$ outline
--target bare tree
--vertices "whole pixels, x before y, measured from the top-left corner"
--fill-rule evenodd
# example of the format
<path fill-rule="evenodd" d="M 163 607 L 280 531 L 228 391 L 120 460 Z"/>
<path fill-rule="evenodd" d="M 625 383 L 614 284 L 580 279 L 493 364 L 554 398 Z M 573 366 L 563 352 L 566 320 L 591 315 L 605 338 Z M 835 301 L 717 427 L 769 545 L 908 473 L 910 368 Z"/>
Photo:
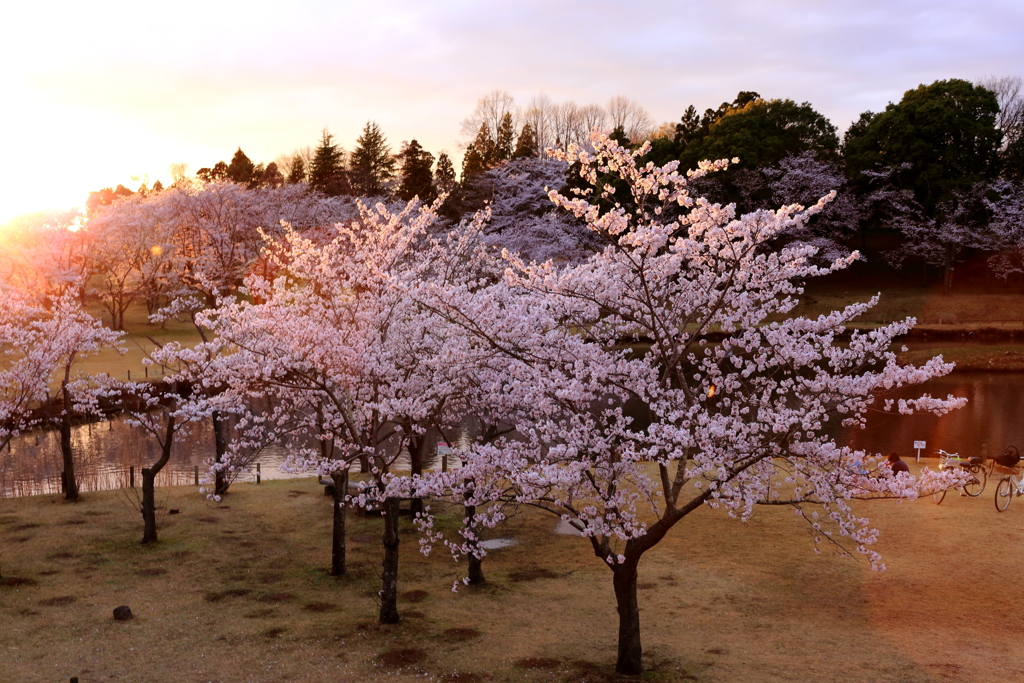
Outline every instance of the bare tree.
<path fill-rule="evenodd" d="M 523 116 L 524 124 L 528 123 L 533 128 L 537 143 L 538 155 L 543 157 L 545 149 L 553 144 L 555 139 L 553 128 L 556 106 L 547 94 L 541 93 L 532 98 Z"/>
<path fill-rule="evenodd" d="M 188 178 L 188 163 L 184 162 L 174 162 L 169 165 L 169 172 L 171 176 L 172 185 L 177 186 L 185 182 Z"/>
<path fill-rule="evenodd" d="M 511 114 L 514 126 L 518 129 L 519 121 L 519 110 L 511 94 L 503 90 L 495 90 L 478 100 L 476 108 L 471 116 L 461 122 L 461 131 L 464 136 L 471 139 L 476 136 L 482 125 L 486 126 L 492 140 L 496 140 L 501 123 L 506 114 Z"/>
<path fill-rule="evenodd" d="M 610 121 L 611 128 L 621 128 L 632 142 L 637 142 L 646 138 L 653 127 L 653 121 L 646 109 L 639 104 L 623 96 L 616 96 L 610 100 L 607 108 Z"/>
<path fill-rule="evenodd" d="M 996 77 L 991 76 L 981 80 L 977 84 L 995 93 L 999 106 L 999 112 L 997 116 L 996 125 L 1003 133 L 1002 149 L 1006 149 L 1020 140 L 1024 126 L 1024 80 L 1019 76 Z"/>

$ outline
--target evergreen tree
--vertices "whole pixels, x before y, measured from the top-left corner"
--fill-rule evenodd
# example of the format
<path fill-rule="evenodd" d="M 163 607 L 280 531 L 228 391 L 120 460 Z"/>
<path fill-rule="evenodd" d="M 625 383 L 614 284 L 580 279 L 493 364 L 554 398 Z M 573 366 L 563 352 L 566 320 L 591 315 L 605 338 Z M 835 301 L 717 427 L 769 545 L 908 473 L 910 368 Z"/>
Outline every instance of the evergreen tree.
<path fill-rule="evenodd" d="M 472 145 L 480 156 L 484 170 L 491 168 L 497 162 L 497 147 L 496 142 L 492 136 L 489 129 L 486 124 L 482 124 Z"/>
<path fill-rule="evenodd" d="M 515 137 L 515 131 L 511 113 L 506 111 L 501 120 L 497 133 L 497 137 L 495 141 L 494 163 L 511 159 L 513 156 Z"/>
<path fill-rule="evenodd" d="M 394 177 L 396 163 L 387 144 L 386 139 L 377 123 L 370 121 L 365 125 L 362 133 L 356 142 L 356 146 L 351 155 L 351 183 L 356 194 L 365 197 L 379 196 L 385 193 L 385 184 Z"/>
<path fill-rule="evenodd" d="M 441 152 L 438 158 L 434 178 L 436 187 L 442 192 L 451 192 L 455 187 L 457 183 L 456 173 L 452 162 L 450 158 L 445 152 Z"/>
<path fill-rule="evenodd" d="M 196 176 L 202 181 L 208 183 L 222 181 L 228 179 L 228 166 L 224 161 L 220 161 L 211 168 L 207 167 L 201 168 L 196 172 Z"/>
<path fill-rule="evenodd" d="M 526 123 L 521 130 L 512 158 L 528 158 L 538 155 L 538 145 L 535 131 L 533 127 L 530 123 Z"/>
<path fill-rule="evenodd" d="M 161 191 L 165 188 L 164 187 L 161 181 L 157 180 L 154 184 L 151 190 L 154 194 Z"/>
<path fill-rule="evenodd" d="M 305 163 L 301 155 L 297 154 L 293 157 L 292 162 L 291 169 L 287 178 L 287 183 L 295 183 L 306 182 L 306 168 Z"/>
<path fill-rule="evenodd" d="M 285 180 L 276 163 L 271 161 L 262 172 L 259 179 L 259 185 L 262 187 L 276 188 L 280 187 L 284 184 Z"/>
<path fill-rule="evenodd" d="M 308 183 L 311 190 L 319 191 L 328 196 L 338 196 L 344 194 L 348 194 L 350 190 L 344 167 L 344 151 L 333 142 L 333 137 L 325 127 L 322 132 L 321 141 L 314 154 L 308 174 Z"/>
<path fill-rule="evenodd" d="M 478 150 L 475 143 L 471 143 L 467 148 L 463 159 L 461 175 L 461 181 L 464 185 L 474 177 L 487 170 L 488 166 L 483 155 Z"/>
<path fill-rule="evenodd" d="M 415 197 L 425 202 L 432 202 L 437 196 L 437 191 L 434 185 L 432 172 L 433 156 L 419 145 L 418 141 L 414 139 L 404 147 L 398 156 L 402 163 L 401 169 L 402 179 L 397 194 L 403 200 L 408 201 Z"/>
<path fill-rule="evenodd" d="M 258 178 L 255 174 L 255 165 L 239 147 L 234 154 L 230 163 L 227 168 L 227 179 L 240 184 L 244 184 L 248 185 Z"/>

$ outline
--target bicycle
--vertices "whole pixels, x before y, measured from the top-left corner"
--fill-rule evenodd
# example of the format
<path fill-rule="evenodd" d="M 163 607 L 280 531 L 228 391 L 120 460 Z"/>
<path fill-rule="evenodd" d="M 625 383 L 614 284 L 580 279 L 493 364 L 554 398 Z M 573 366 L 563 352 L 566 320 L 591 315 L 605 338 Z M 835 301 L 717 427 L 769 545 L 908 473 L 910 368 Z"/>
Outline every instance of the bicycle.
<path fill-rule="evenodd" d="M 999 458 L 995 459 L 993 468 L 995 472 L 1004 475 L 996 487 L 994 500 L 997 511 L 1002 512 L 1007 509 L 1013 497 L 1024 494 L 1024 476 L 1019 467 L 1004 465 L 1003 462 L 1019 462 L 1020 456 L 1018 449 L 1010 445 Z"/>
<path fill-rule="evenodd" d="M 948 453 L 939 448 L 938 452 L 940 460 L 938 469 L 941 471 L 958 467 L 968 472 L 972 475 L 971 479 L 958 488 L 964 493 L 971 497 L 978 497 L 983 491 L 987 483 L 987 473 L 984 463 L 984 458 L 978 457 L 961 458 L 958 453 Z M 933 494 L 933 500 L 937 505 L 943 503 L 948 488 Z"/>

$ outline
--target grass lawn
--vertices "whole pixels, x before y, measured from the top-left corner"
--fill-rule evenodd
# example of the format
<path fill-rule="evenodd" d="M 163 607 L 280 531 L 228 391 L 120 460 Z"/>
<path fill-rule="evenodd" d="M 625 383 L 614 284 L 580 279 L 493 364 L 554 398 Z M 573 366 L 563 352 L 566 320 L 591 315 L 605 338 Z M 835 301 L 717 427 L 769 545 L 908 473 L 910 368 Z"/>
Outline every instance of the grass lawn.
<path fill-rule="evenodd" d="M 206 501 L 191 487 L 159 489 L 161 543 L 140 548 L 141 519 L 120 492 L 89 493 L 80 504 L 67 504 L 52 496 L 0 500 L 0 557 L 5 585 L 0 586 L 0 678 L 21 683 L 68 680 L 153 682 L 318 681 L 613 681 L 617 621 L 609 574 L 581 538 L 553 534 L 556 519 L 533 509 L 514 518 L 499 531 L 520 541 L 485 558 L 487 585 L 450 592 L 462 569 L 439 548 L 430 559 L 420 555 L 411 522 L 403 518 L 400 600 L 403 622 L 395 627 L 376 626 L 380 520 L 350 513 L 349 577 L 328 577 L 330 504 L 312 479 L 235 486 L 221 506 Z M 747 526 L 707 508 L 694 513 L 641 562 L 640 603 L 648 681 L 805 681 L 868 682 L 1008 681 L 1024 679 L 1024 596 L 1016 583 L 1024 560 L 1024 500 L 999 515 L 992 504 L 994 481 L 978 500 L 949 495 L 940 507 L 928 499 L 911 503 L 875 502 L 860 505 L 878 525 L 888 572 L 871 572 L 863 562 L 812 552 L 810 539 L 790 509 L 762 509 Z M 112 609 L 128 604 L 137 616 L 130 622 L 113 621 Z"/>

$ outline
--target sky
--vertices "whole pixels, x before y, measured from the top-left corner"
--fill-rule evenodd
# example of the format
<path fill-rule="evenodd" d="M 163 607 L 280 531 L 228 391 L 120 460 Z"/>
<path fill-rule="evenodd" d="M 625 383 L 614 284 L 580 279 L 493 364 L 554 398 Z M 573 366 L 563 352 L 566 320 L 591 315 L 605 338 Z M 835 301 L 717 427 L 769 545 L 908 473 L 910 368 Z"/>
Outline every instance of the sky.
<path fill-rule="evenodd" d="M 602 104 L 621 94 L 645 106 L 656 122 L 677 121 L 690 103 L 700 111 L 733 99 L 741 89 L 812 104 L 843 131 L 864 110 L 878 111 L 916 85 L 944 79 L 1024 75 L 1024 4 L 1018 0 L 881 0 L 615 1 L 327 0 L 177 0 L 171 3 L 62 0 L 5 7 L 0 37 L 0 224 L 16 214 L 80 206 L 90 191 L 121 183 L 135 190 L 142 181 L 168 183 L 170 163 L 187 162 L 190 172 L 229 159 L 239 146 L 255 162 L 266 162 L 318 141 L 324 126 L 349 150 L 367 120 L 378 122 L 396 151 L 401 142 L 416 138 L 426 150 L 460 156 L 460 122 L 471 114 L 478 99 L 497 88 L 510 92 L 522 106 L 540 92 L 555 100 Z"/>

